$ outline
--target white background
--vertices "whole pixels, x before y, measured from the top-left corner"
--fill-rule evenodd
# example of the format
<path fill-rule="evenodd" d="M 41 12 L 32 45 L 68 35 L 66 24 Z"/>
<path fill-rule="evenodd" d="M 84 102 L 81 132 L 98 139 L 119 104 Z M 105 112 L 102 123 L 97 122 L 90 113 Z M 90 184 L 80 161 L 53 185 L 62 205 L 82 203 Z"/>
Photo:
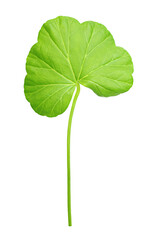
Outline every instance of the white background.
<path fill-rule="evenodd" d="M 70 240 L 94 239 L 113 240 L 152 240 L 152 113 L 152 77 L 151 73 L 152 65 L 152 31 L 151 24 L 152 20 L 150 0 L 139 1 L 133 0 L 124 1 L 120 0 L 95 0 L 91 1 L 81 0 L 74 1 L 70 0 L 38 1 L 29 0 L 23 1 L 1 1 L 0 12 L 0 110 L 1 115 L 0 134 L 1 141 L 0 160 L 0 240 L 59 240 L 63 239 Z M 30 48 L 36 41 L 38 32 L 44 22 L 59 15 L 63 15 L 77 18 L 80 22 L 91 20 L 99 22 L 105 25 L 113 35 L 117 45 L 126 49 L 132 57 L 134 65 L 134 85 L 130 91 L 117 97 L 105 98 L 98 97 L 89 89 L 82 87 L 73 118 L 71 144 L 72 203 L 73 227 L 67 227 L 66 186 L 66 133 L 70 106 L 64 114 L 55 118 L 48 118 L 37 115 L 32 109 L 24 97 L 23 86 L 25 74 L 25 61 Z"/>

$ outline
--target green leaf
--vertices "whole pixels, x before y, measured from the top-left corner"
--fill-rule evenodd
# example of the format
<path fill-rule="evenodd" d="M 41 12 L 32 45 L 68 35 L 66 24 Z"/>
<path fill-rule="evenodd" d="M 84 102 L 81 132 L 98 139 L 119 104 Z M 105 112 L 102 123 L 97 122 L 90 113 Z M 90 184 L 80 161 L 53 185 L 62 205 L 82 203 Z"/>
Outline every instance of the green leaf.
<path fill-rule="evenodd" d="M 113 38 L 109 31 L 102 25 L 98 23 L 89 21 L 81 24 L 74 18 L 66 17 L 58 17 L 48 21 L 42 26 L 38 36 L 38 41 L 31 49 L 27 58 L 26 67 L 27 74 L 25 78 L 24 90 L 26 98 L 30 103 L 32 107 L 38 114 L 53 117 L 63 113 L 67 108 L 73 95 L 75 89 L 77 89 L 73 100 L 69 117 L 67 136 L 67 193 L 68 221 L 69 226 L 72 226 L 71 205 L 70 150 L 70 141 L 72 120 L 75 107 L 80 91 L 80 83 L 94 91 L 99 96 L 107 97 L 114 96 L 129 90 L 133 83 L 132 72 L 133 74 L 133 64 L 130 55 L 122 48 L 116 46 Z"/>
<path fill-rule="evenodd" d="M 26 67 L 27 74 L 25 79 L 25 83 L 24 87 L 25 91 L 25 95 L 34 110 L 41 115 L 52 117 L 56 116 L 64 112 L 67 108 L 71 100 L 74 91 L 78 83 L 79 83 L 93 90 L 97 95 L 106 97 L 118 95 L 129 90 L 133 83 L 132 72 L 133 74 L 133 66 L 131 58 L 127 51 L 122 48 L 116 46 L 113 38 L 110 32 L 101 24 L 95 22 L 89 21 L 80 24 L 76 19 L 68 17 L 58 17 L 48 21 L 42 26 L 38 36 L 38 41 L 31 49 L 27 58 Z"/>

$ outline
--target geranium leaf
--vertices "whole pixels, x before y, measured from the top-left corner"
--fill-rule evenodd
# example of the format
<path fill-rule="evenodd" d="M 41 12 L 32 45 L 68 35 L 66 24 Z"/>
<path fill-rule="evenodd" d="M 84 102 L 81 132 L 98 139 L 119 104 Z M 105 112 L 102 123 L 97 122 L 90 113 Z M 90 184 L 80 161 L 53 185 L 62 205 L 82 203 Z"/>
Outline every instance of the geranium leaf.
<path fill-rule="evenodd" d="M 127 51 L 120 47 L 117 47 L 111 34 L 102 24 L 90 21 L 80 24 L 76 19 L 68 17 L 58 17 L 48 21 L 42 26 L 38 36 L 38 41 L 31 49 L 27 58 L 26 65 L 27 74 L 25 78 L 24 90 L 26 98 L 30 103 L 32 107 L 38 114 L 50 117 L 54 117 L 64 112 L 67 108 L 73 95 L 75 89 L 77 89 L 72 104 L 69 118 L 67 134 L 67 190 L 68 220 L 69 226 L 72 226 L 71 207 L 71 196 L 70 173 L 70 138 L 72 119 L 74 110 L 80 91 L 80 83 L 94 91 L 99 96 L 107 97 L 114 96 L 127 91 L 131 88 L 133 81 L 132 75 L 133 71 L 133 64 L 130 56 Z"/>
<path fill-rule="evenodd" d="M 116 46 L 113 38 L 109 31 L 101 24 L 89 21 L 81 24 L 74 18 L 66 17 L 58 17 L 48 21 L 42 26 L 38 36 L 38 41 L 31 49 L 27 58 L 26 66 L 27 74 L 25 81 L 25 94 L 27 99 L 31 104 L 32 108 L 38 113 L 50 117 L 56 116 L 64 112 L 67 108 L 70 102 L 77 83 L 79 83 L 93 90 L 97 95 L 107 97 L 117 95 L 129 90 L 133 82 L 132 74 L 133 70 L 133 65 L 130 55 L 122 48 Z"/>

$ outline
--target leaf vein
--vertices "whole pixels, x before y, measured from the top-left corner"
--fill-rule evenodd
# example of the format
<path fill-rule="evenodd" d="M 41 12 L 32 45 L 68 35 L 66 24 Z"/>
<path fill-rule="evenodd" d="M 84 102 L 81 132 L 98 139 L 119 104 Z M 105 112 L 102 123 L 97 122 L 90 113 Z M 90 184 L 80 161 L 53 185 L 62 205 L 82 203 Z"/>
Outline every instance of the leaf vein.
<path fill-rule="evenodd" d="M 115 92 L 115 91 L 103 86 L 103 85 L 98 83 L 94 81 L 88 80 L 87 78 L 87 82 L 90 82 L 100 87 L 105 89 L 106 90 L 113 92 Z"/>
<path fill-rule="evenodd" d="M 98 44 L 92 49 L 89 51 L 86 57 L 88 57 L 88 56 L 91 52 L 95 50 L 95 48 L 96 48 L 106 40 L 110 37 L 112 36 L 110 35 L 108 35 L 103 41 Z"/>
<path fill-rule="evenodd" d="M 123 55 L 113 60 L 111 60 L 103 64 L 97 68 L 93 70 L 88 73 L 83 77 L 80 79 L 79 80 L 79 81 L 86 77 L 90 74 L 98 70 L 103 67 L 104 67 L 108 65 L 112 62 L 114 62 L 118 60 L 123 57 L 123 56 L 125 53 Z M 128 66 L 132 64 L 127 64 L 125 65 L 121 65 L 119 66 L 124 66 L 128 65 Z M 120 65 L 116 65 L 113 67 L 118 66 Z"/>
<path fill-rule="evenodd" d="M 38 108 L 50 98 L 58 92 L 63 89 L 67 87 L 64 87 L 57 90 L 58 91 L 52 92 L 54 93 L 50 95 L 46 98 L 39 104 L 37 105 L 35 109 L 37 109 Z"/>
<path fill-rule="evenodd" d="M 91 34 L 90 38 L 87 45 L 84 57 L 82 63 L 79 74 L 78 75 L 77 81 L 78 79 L 79 81 L 79 78 L 81 74 L 83 67 L 86 57 L 89 45 L 91 41 L 94 31 L 94 28 L 96 27 L 94 27 Z"/>
<path fill-rule="evenodd" d="M 55 72 L 62 77 L 67 80 L 71 82 L 73 82 L 73 81 L 69 79 L 59 72 L 53 68 L 45 61 L 38 56 L 32 53 L 29 54 L 31 54 L 35 57 L 37 57 L 39 59 L 49 67 L 49 68 L 47 68 L 48 70 L 50 67 L 51 70 Z M 35 68 L 39 68 L 38 69 L 40 68 L 36 66 L 28 65 Z M 32 56 L 28 56 L 28 58 L 32 58 Z M 43 67 L 42 66 L 42 68 L 43 68 Z M 45 68 L 44 67 L 44 69 L 45 69 Z"/>
<path fill-rule="evenodd" d="M 44 24 L 44 28 L 48 35 L 49 35 L 49 40 L 50 38 L 56 47 L 67 60 L 67 57 L 61 50 L 56 43 L 52 38 L 45 25 Z"/>
<path fill-rule="evenodd" d="M 52 114 L 53 111 L 55 107 L 63 97 L 69 90 L 69 89 L 66 91 L 65 92 L 59 99 L 55 104 L 52 109 L 50 114 Z M 71 87 L 70 86 L 70 88 L 71 88 Z"/>
<path fill-rule="evenodd" d="M 69 53 L 69 35 L 68 38 L 68 50 L 66 49 L 64 40 L 63 39 L 63 38 L 59 24 L 58 22 L 58 25 L 56 21 L 56 24 L 58 27 L 59 32 L 64 46 L 65 50 L 67 54 L 67 59 L 71 69 L 73 76 L 76 82 L 76 80 L 75 73 L 74 73 L 72 65 L 70 60 Z M 70 29 L 69 27 L 69 31 L 70 33 Z"/>

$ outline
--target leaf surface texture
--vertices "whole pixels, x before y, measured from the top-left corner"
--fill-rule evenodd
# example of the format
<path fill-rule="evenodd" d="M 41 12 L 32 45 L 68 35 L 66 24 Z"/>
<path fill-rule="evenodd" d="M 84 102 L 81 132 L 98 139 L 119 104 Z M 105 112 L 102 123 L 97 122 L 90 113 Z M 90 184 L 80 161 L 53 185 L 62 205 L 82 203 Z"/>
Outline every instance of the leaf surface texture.
<path fill-rule="evenodd" d="M 67 108 L 71 100 L 74 91 L 78 83 L 79 83 L 91 89 L 99 96 L 107 97 L 114 96 L 127 91 L 131 88 L 133 81 L 132 75 L 133 71 L 133 64 L 130 56 L 127 51 L 120 47 L 117 47 L 111 34 L 102 24 L 90 21 L 84 22 L 80 24 L 76 19 L 68 17 L 58 17 L 48 21 L 42 26 L 38 36 L 38 41 L 31 49 L 27 58 L 26 65 L 27 74 L 25 80 L 24 88 L 26 97 L 35 111 L 41 115 L 52 117 L 56 116 L 64 112 Z"/>

